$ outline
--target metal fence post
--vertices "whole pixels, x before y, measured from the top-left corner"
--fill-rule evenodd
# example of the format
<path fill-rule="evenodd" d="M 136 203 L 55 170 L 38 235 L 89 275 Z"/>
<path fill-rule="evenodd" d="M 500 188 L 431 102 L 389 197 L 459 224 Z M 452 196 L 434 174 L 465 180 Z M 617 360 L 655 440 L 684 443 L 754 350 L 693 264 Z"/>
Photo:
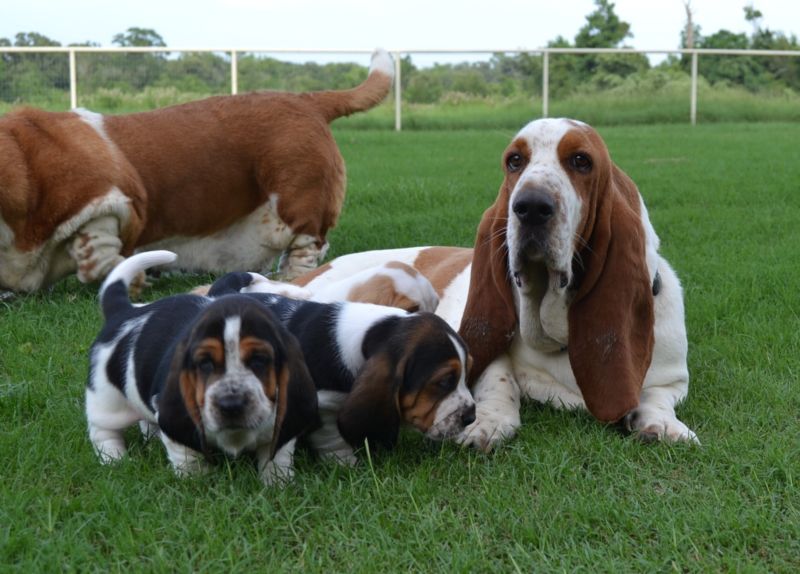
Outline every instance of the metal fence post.
<path fill-rule="evenodd" d="M 545 50 L 543 53 L 542 92 L 542 117 L 547 119 L 549 111 L 549 51 Z"/>
<path fill-rule="evenodd" d="M 69 50 L 69 65 L 70 87 L 70 105 L 71 109 L 77 108 L 77 85 L 76 62 L 76 53 L 74 49 Z"/>
<path fill-rule="evenodd" d="M 698 75 L 698 55 L 697 51 L 692 52 L 691 71 L 691 90 L 690 113 L 690 122 L 692 126 L 696 125 L 697 103 Z"/>
<path fill-rule="evenodd" d="M 231 94 L 235 96 L 238 92 L 238 66 L 237 51 L 232 49 L 231 54 Z"/>
<path fill-rule="evenodd" d="M 402 127 L 401 106 L 401 63 L 400 52 L 394 52 L 395 77 L 394 81 L 395 93 L 395 131 L 401 131 Z"/>

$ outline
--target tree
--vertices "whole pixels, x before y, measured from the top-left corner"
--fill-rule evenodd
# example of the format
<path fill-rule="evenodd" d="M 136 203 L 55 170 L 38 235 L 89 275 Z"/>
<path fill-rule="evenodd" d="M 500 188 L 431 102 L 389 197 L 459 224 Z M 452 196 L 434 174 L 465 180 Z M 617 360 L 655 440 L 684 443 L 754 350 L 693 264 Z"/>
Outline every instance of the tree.
<path fill-rule="evenodd" d="M 610 86 L 620 82 L 624 78 L 631 74 L 649 69 L 649 62 L 644 54 L 613 54 L 573 56 L 566 59 L 565 67 L 574 69 L 573 77 L 569 79 L 569 85 L 576 86 L 595 80 L 598 87 Z M 620 19 L 614 9 L 615 5 L 607 0 L 595 0 L 596 9 L 586 17 L 587 22 L 579 31 L 575 38 L 575 47 L 590 48 L 620 48 L 625 39 L 633 36 L 630 24 Z"/>
<path fill-rule="evenodd" d="M 14 45 L 18 47 L 37 47 L 58 46 L 62 45 L 58 42 L 53 40 L 42 34 L 35 32 L 16 33 Z"/>
<path fill-rule="evenodd" d="M 745 16 L 745 20 L 750 23 L 753 27 L 753 36 L 757 35 L 760 29 L 760 21 L 763 16 L 762 12 L 754 8 L 752 3 L 744 7 Z"/>
<path fill-rule="evenodd" d="M 121 47 L 148 47 L 152 46 L 165 48 L 166 44 L 163 38 L 153 29 L 134 27 L 129 27 L 125 33 L 119 33 L 113 36 L 112 43 Z"/>
<path fill-rule="evenodd" d="M 140 54 L 132 53 L 120 55 L 115 54 L 110 57 L 111 63 L 110 67 L 116 71 L 117 76 L 112 81 L 112 85 L 128 85 L 136 89 L 141 89 L 149 85 L 153 85 L 163 73 L 165 66 L 166 52 Z M 166 47 L 164 40 L 155 30 L 147 28 L 129 27 L 126 32 L 115 34 L 111 42 L 120 47 Z"/>
<path fill-rule="evenodd" d="M 587 22 L 579 31 L 575 38 L 575 46 L 591 48 L 618 47 L 627 37 L 634 37 L 630 30 L 630 24 L 621 20 L 614 10 L 615 5 L 607 0 L 595 0 L 596 10 L 586 17 Z"/>

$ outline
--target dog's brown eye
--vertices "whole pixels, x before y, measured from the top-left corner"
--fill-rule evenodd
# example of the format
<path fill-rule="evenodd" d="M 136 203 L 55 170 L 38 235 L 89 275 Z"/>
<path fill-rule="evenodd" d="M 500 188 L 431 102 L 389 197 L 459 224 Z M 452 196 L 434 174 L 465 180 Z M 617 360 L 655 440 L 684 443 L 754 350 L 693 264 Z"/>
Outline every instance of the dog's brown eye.
<path fill-rule="evenodd" d="M 591 158 L 587 155 L 582 153 L 577 153 L 570 157 L 570 166 L 575 170 L 581 173 L 588 173 L 592 168 L 592 162 Z"/>
<path fill-rule="evenodd" d="M 196 364 L 196 368 L 204 375 L 209 375 L 213 373 L 215 369 L 215 365 L 214 360 L 207 356 L 199 359 Z"/>
<path fill-rule="evenodd" d="M 436 385 L 444 391 L 449 391 L 455 387 L 457 381 L 455 375 L 450 375 L 446 377 L 437 381 Z"/>
<path fill-rule="evenodd" d="M 506 166 L 509 172 L 515 172 L 519 171 L 522 167 L 523 163 L 523 159 L 521 155 L 517 153 L 511 153 L 506 159 Z"/>
<path fill-rule="evenodd" d="M 259 374 L 264 373 L 271 364 L 271 360 L 268 356 L 261 354 L 252 354 L 247 361 L 248 366 L 254 373 Z"/>

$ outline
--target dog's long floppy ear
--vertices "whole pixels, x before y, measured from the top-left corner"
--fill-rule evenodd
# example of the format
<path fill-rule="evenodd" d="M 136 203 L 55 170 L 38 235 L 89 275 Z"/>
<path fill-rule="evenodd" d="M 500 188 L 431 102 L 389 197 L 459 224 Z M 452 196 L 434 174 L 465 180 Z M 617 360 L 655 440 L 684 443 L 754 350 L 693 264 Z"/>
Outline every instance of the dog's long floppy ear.
<path fill-rule="evenodd" d="M 403 367 L 390 357 L 388 352 L 378 352 L 369 358 L 356 379 L 339 412 L 337 422 L 340 433 L 347 443 L 357 449 L 367 440 L 372 448 L 376 446 L 391 449 L 397 442 L 401 422 L 398 403 Z"/>
<path fill-rule="evenodd" d="M 587 206 L 596 210 L 593 225 L 580 256 L 582 266 L 575 265 L 579 279 L 577 292 L 568 311 L 569 333 L 568 351 L 571 365 L 588 410 L 598 419 L 605 422 L 617 421 L 638 405 L 642 385 L 651 361 L 654 342 L 654 306 L 651 281 L 645 258 L 645 235 L 641 220 L 638 189 L 628 176 L 612 164 L 610 176 L 603 179 L 592 193 L 596 195 L 596 204 Z"/>
<path fill-rule="evenodd" d="M 319 418 L 317 390 L 309 371 L 299 342 L 293 334 L 284 331 L 283 336 L 285 355 L 278 377 L 277 408 L 274 437 L 271 453 L 272 457 L 286 443 L 319 425 Z"/>
<path fill-rule="evenodd" d="M 188 341 L 182 341 L 175 349 L 170 365 L 170 369 L 162 391 L 158 397 L 159 426 L 170 438 L 201 452 L 205 452 L 205 431 L 200 414 L 205 400 L 205 387 L 198 382 L 195 374 L 188 369 L 187 360 Z"/>
<path fill-rule="evenodd" d="M 516 310 L 510 283 L 506 237 L 506 229 L 508 221 L 508 193 L 505 182 L 494 204 L 484 212 L 476 235 L 469 290 L 459 333 L 466 343 L 474 360 L 470 376 L 470 384 L 474 383 L 492 361 L 510 346 L 517 324 Z"/>

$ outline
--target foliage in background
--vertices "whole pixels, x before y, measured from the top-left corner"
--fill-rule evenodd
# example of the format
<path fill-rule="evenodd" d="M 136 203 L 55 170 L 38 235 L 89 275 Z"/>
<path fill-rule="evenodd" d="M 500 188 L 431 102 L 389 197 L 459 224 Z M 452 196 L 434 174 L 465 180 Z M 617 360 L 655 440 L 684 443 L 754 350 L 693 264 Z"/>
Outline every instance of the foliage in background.
<path fill-rule="evenodd" d="M 80 100 L 109 90 L 135 94 L 151 88 L 171 88 L 190 95 L 178 100 L 230 92 L 230 67 L 228 54 L 188 53 L 177 55 L 166 52 L 138 54 L 82 54 L 77 58 Z M 408 104 L 429 104 L 456 99 L 511 100 L 538 96 L 542 89 L 542 56 L 532 53 L 510 55 L 497 52 L 489 61 L 416 67 L 408 55 L 400 62 L 404 99 Z M 685 85 L 691 58 L 673 56 L 653 67 L 644 54 L 550 55 L 550 93 L 552 98 L 566 98 L 582 94 L 613 91 L 628 86 L 667 79 L 669 84 Z M 239 90 L 275 89 L 293 91 L 349 88 L 366 77 L 366 68 L 357 64 L 290 63 L 256 54 L 242 54 L 239 59 Z M 68 106 L 68 63 L 63 54 L 23 54 L 7 53 L 0 55 L 0 102 L 23 103 L 61 108 Z M 740 88 L 750 92 L 778 94 L 800 91 L 800 58 L 708 56 L 701 57 L 699 73 L 711 87 Z M 753 29 L 750 35 L 721 30 L 705 37 L 698 26 L 694 26 L 695 47 L 704 48 L 800 50 L 796 36 L 761 27 L 761 12 L 748 5 L 743 13 Z M 629 23 L 620 20 L 609 0 L 595 0 L 595 9 L 572 41 L 559 36 L 547 44 L 551 47 L 626 47 L 624 41 L 633 35 Z M 134 27 L 114 36 L 112 42 L 119 47 L 166 46 L 164 39 L 152 29 Z M 13 42 L 0 37 L 0 46 L 60 46 L 58 42 L 35 32 L 17 34 Z M 686 42 L 682 31 L 679 41 Z"/>

